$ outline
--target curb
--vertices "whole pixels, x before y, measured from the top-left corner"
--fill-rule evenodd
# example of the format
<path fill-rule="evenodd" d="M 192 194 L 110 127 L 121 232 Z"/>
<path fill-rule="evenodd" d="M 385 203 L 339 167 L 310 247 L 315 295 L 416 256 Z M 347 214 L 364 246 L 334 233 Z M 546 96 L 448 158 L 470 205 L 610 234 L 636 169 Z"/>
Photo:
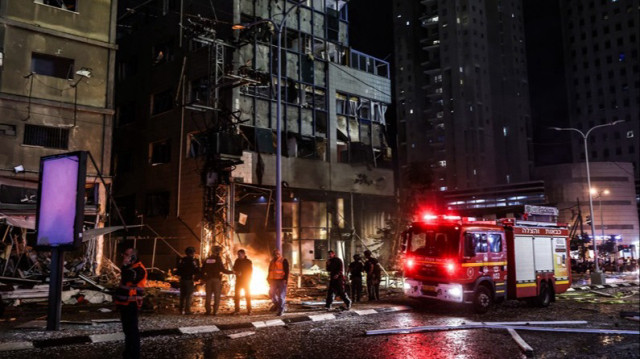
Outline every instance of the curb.
<path fill-rule="evenodd" d="M 260 328 L 265 328 L 305 322 L 315 322 L 331 320 L 346 316 L 361 316 L 382 313 L 387 313 L 410 310 L 411 308 L 407 306 L 395 306 L 372 309 L 345 311 L 343 316 L 331 313 L 285 318 L 285 317 L 270 320 L 229 324 L 184 327 L 161 329 L 151 329 L 140 332 L 140 338 L 146 338 L 159 336 L 172 335 L 183 336 L 218 332 L 227 330 L 242 329 L 250 329 L 254 331 Z M 112 333 L 74 336 L 50 339 L 27 341 L 0 343 L 0 352 L 4 352 L 27 349 L 56 347 L 63 346 L 81 344 L 89 344 L 122 341 L 124 340 L 124 333 L 120 332 Z M 246 336 L 251 334 L 242 333 L 244 334 L 229 337 L 234 338 Z"/>
<path fill-rule="evenodd" d="M 624 282 L 620 283 L 613 284 L 593 285 L 588 285 L 572 287 L 567 290 L 567 292 L 578 291 L 586 291 L 594 289 L 617 288 L 632 287 L 639 286 L 639 282 Z"/>

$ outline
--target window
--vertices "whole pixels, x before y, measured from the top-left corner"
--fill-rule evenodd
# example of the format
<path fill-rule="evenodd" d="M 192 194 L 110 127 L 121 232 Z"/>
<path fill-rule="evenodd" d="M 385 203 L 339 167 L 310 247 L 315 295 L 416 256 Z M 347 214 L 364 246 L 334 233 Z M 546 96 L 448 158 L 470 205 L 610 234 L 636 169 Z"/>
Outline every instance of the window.
<path fill-rule="evenodd" d="M 26 124 L 25 126 L 24 141 L 23 141 L 25 145 L 41 146 L 47 148 L 68 149 L 69 131 L 68 129 L 62 128 L 42 126 Z"/>
<path fill-rule="evenodd" d="M 31 71 L 39 75 L 51 76 L 63 79 L 73 79 L 74 69 L 74 60 L 62 57 L 38 53 L 32 53 L 31 62 Z"/>
<path fill-rule="evenodd" d="M 165 140 L 156 142 L 150 144 L 149 149 L 149 159 L 152 166 L 169 163 L 170 161 L 170 140 Z"/>
<path fill-rule="evenodd" d="M 187 156 L 191 158 L 199 157 L 206 154 L 206 136 L 204 132 L 199 133 L 192 133 L 188 134 L 188 148 L 189 152 L 188 152 Z"/>
<path fill-rule="evenodd" d="M 78 11 L 76 10 L 77 4 L 77 0 L 39 0 L 38 3 L 42 3 L 42 4 L 51 6 L 71 11 Z"/>
<path fill-rule="evenodd" d="M 487 252 L 497 253 L 502 252 L 502 235 L 495 233 L 465 233 L 465 246 L 464 250 L 465 256 L 471 257 L 478 253 L 489 253 Z"/>
<path fill-rule="evenodd" d="M 325 253 L 327 253 L 328 249 L 326 240 L 314 240 L 314 259 L 317 260 L 321 260 L 325 259 Z"/>
<path fill-rule="evenodd" d="M 150 217 L 159 216 L 167 216 L 169 213 L 169 199 L 170 195 L 169 192 L 159 192 L 157 193 L 153 193 L 147 194 L 146 198 L 145 209 L 145 214 Z"/>
<path fill-rule="evenodd" d="M 173 98 L 171 89 L 163 92 L 152 95 L 152 115 L 159 114 L 170 110 L 173 106 Z"/>

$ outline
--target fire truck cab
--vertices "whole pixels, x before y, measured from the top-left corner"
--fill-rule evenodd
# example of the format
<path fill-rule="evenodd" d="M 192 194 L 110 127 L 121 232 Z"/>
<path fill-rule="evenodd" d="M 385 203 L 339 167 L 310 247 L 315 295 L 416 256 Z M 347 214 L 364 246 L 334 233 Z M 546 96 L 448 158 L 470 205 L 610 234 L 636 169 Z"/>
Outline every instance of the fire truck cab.
<path fill-rule="evenodd" d="M 548 306 L 550 302 L 555 300 L 555 294 L 565 292 L 570 286 L 570 261 L 567 229 L 550 222 L 518 221 L 514 219 L 491 221 L 478 221 L 452 216 L 423 215 L 422 220 L 413 223 L 403 234 L 405 293 L 409 297 L 433 299 L 452 302 L 472 304 L 477 312 L 485 313 L 493 303 L 508 299 L 528 299 L 542 306 Z"/>

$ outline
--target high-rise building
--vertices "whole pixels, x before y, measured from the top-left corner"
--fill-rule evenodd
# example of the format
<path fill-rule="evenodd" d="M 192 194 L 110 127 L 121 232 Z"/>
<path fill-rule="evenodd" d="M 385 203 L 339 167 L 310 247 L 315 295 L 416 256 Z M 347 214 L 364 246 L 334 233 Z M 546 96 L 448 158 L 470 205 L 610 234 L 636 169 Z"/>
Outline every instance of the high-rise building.
<path fill-rule="evenodd" d="M 565 67 L 568 93 L 570 125 L 585 132 L 597 125 L 622 120 L 626 121 L 615 126 L 599 128 L 589 136 L 589 160 L 596 162 L 630 162 L 634 164 L 634 172 L 636 179 L 640 176 L 640 62 L 639 54 L 640 0 L 610 0 L 566 1 L 562 0 L 560 4 L 563 31 Z M 585 158 L 583 140 L 578 136 L 573 136 L 572 140 L 574 162 L 582 162 Z"/>
<path fill-rule="evenodd" d="M 220 244 L 231 250 L 235 245 L 248 248 L 250 256 L 265 255 L 275 244 L 274 212 L 276 151 L 279 145 L 282 151 L 283 250 L 295 269 L 321 265 L 331 247 L 344 259 L 367 246 L 378 250 L 382 238 L 378 233 L 394 207 L 394 180 L 385 114 L 392 97 L 388 63 L 350 48 L 348 32 L 348 6 L 345 1 L 325 0 L 292 1 L 254 0 L 129 1 L 121 10 L 117 93 L 118 111 L 115 135 L 116 199 L 131 224 L 142 220 L 156 232 L 141 232 L 138 243 L 144 254 L 156 250 L 155 263 L 165 267 L 173 264 L 176 255 L 166 244 L 178 249 L 197 244 L 205 255 L 211 245 Z M 276 88 L 281 88 L 282 142 L 276 142 Z M 281 54 L 282 81 L 277 81 L 277 53 Z M 167 242 L 152 245 L 159 235 Z M 277 46 L 279 33 L 283 42 Z"/>
<path fill-rule="evenodd" d="M 98 178 L 98 170 L 105 175 L 106 183 L 110 182 L 111 147 L 113 108 L 113 92 L 116 45 L 115 29 L 116 19 L 116 1 L 108 0 L 83 1 L 77 0 L 35 0 L 31 1 L 4 1 L 0 3 L 0 145 L 0 223 L 23 229 L 23 235 L 35 227 L 35 217 L 40 157 L 74 151 L 89 151 L 94 159 L 96 166 L 89 162 L 87 169 L 87 187 L 85 209 L 87 227 L 102 226 L 106 221 L 105 211 L 107 207 L 106 188 Z"/>
<path fill-rule="evenodd" d="M 416 167 L 429 167 L 433 189 L 442 191 L 485 187 L 529 181 L 533 161 L 531 145 L 531 127 L 523 23 L 522 5 L 520 0 L 484 1 L 479 2 L 434 0 L 410 1 L 394 0 L 393 5 L 396 72 L 395 76 L 398 128 L 398 147 L 402 186 L 408 186 L 406 171 Z"/>

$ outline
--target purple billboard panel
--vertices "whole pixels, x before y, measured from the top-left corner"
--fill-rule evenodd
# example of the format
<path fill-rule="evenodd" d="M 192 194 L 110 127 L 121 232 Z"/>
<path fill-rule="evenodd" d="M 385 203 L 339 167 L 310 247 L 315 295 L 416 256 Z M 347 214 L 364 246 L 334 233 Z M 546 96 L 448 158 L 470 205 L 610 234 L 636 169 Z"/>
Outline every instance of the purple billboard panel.
<path fill-rule="evenodd" d="M 75 152 L 61 155 L 42 157 L 40 167 L 40 176 L 37 219 L 37 246 L 46 247 L 75 247 L 81 243 L 82 225 L 84 213 L 84 192 L 86 169 L 86 152 Z"/>

